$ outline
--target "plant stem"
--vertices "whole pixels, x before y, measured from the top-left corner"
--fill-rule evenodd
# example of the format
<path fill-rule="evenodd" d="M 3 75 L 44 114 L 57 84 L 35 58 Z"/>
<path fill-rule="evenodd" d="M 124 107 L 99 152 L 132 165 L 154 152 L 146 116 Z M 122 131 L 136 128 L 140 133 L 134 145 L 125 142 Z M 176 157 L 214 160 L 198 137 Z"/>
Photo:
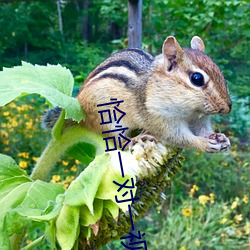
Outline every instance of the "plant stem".
<path fill-rule="evenodd" d="M 84 142 L 92 144 L 96 147 L 96 155 L 98 155 L 105 152 L 105 143 L 103 142 L 103 138 L 99 134 L 92 132 L 85 128 L 79 125 L 75 125 L 64 130 L 60 138 L 52 138 L 44 151 L 38 161 L 30 177 L 34 180 L 40 179 L 41 180 L 46 180 L 46 179 L 58 160 L 59 160 L 62 154 L 71 146 L 79 142 Z"/>
<path fill-rule="evenodd" d="M 19 234 L 15 234 L 10 238 L 11 244 L 11 249 L 14 250 L 20 250 L 22 243 L 23 239 L 25 235 L 26 228 L 24 228 L 23 231 L 23 233 Z"/>

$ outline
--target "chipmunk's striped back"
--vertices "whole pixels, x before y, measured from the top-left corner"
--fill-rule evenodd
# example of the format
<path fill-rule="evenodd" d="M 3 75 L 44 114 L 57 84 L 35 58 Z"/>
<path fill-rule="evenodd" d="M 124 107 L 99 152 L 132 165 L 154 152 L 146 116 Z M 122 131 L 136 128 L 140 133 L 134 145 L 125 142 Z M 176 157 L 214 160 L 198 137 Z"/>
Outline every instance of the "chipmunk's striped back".
<path fill-rule="evenodd" d="M 144 74 L 148 72 L 153 61 L 154 61 L 154 57 L 146 52 L 139 49 L 126 49 L 114 54 L 108 58 L 91 72 L 87 78 L 84 84 L 87 85 L 107 78 L 112 79 L 118 80 L 126 85 L 133 87 L 133 83 L 135 79 Z"/>

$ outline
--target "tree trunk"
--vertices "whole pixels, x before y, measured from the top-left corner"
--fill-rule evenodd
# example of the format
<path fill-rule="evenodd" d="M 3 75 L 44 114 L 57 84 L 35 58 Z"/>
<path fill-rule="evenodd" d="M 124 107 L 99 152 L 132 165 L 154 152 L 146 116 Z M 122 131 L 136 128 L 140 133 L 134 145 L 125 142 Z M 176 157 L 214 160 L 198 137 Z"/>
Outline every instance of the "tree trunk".
<path fill-rule="evenodd" d="M 128 0 L 128 16 L 129 14 L 128 23 L 128 47 L 131 48 L 141 48 L 142 46 L 142 0 Z"/>
<path fill-rule="evenodd" d="M 89 23 L 88 12 L 89 4 L 89 0 L 83 0 L 82 3 L 82 12 L 83 10 L 82 19 L 82 38 L 84 41 L 88 41 L 89 39 Z"/>
<path fill-rule="evenodd" d="M 57 0 L 57 9 L 58 13 L 59 25 L 59 29 L 62 36 L 63 36 L 63 26 L 62 17 L 60 4 L 60 0 Z"/>

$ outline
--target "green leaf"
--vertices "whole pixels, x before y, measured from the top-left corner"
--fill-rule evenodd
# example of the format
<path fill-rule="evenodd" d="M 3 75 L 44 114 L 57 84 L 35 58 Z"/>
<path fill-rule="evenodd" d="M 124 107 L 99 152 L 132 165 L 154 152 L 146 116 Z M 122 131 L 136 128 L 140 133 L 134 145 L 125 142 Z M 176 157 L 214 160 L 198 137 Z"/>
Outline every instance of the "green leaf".
<path fill-rule="evenodd" d="M 79 231 L 79 220 L 80 208 L 78 207 L 74 207 L 66 205 L 64 205 L 61 211 L 59 216 L 56 221 L 56 237 L 62 249 L 67 250 L 71 250 L 73 247 L 78 237 Z"/>
<path fill-rule="evenodd" d="M 58 194 L 64 192 L 64 189 L 60 185 L 56 185 L 51 183 L 44 183 L 41 181 L 34 181 L 36 182 L 31 182 L 20 185 L 13 190 L 5 197 L 1 201 L 0 222 L 2 226 L 2 231 L 3 229 L 7 230 L 9 236 L 20 231 L 29 221 L 28 219 L 35 220 L 39 220 L 39 218 L 42 222 L 45 218 L 40 219 L 41 216 L 44 210 L 46 210 L 47 205 L 50 201 L 55 199 Z M 46 220 L 55 219 L 59 213 L 61 208 L 60 204 L 47 216 Z"/>
<path fill-rule="evenodd" d="M 64 193 L 64 189 L 61 185 L 50 183 L 43 182 L 39 180 L 33 182 L 28 191 L 26 196 L 20 205 L 20 208 L 25 208 L 27 212 L 29 208 L 34 209 L 36 209 L 42 212 L 47 206 L 48 201 L 52 200 L 56 200 L 55 199 L 58 194 Z"/>
<path fill-rule="evenodd" d="M 6 234 L 7 238 L 12 235 L 17 234 L 22 234 L 23 232 L 23 228 L 24 228 L 32 222 L 26 217 L 22 217 L 15 209 L 11 209 L 6 211 L 3 224 L 2 223 L 3 227 L 2 232 L 3 230 Z"/>
<path fill-rule="evenodd" d="M 28 178 L 27 174 L 21 169 L 11 157 L 6 155 L 0 154 L 0 181 L 3 180 L 14 177 L 21 176 L 25 176 Z M 0 190 L 2 191 L 1 188 Z"/>
<path fill-rule="evenodd" d="M 14 208 L 15 208 L 21 204 L 25 197 L 28 191 L 32 184 L 32 182 L 27 182 L 29 183 L 24 183 L 20 185 L 15 188 L 10 192 L 3 198 L 2 198 L 0 202 L 1 204 L 0 217 L 0 221 L 3 220 L 5 214 L 7 210 Z"/>
<path fill-rule="evenodd" d="M 128 204 L 131 204 L 131 202 L 124 202 L 116 203 L 116 201 L 115 197 L 117 196 L 117 200 L 121 201 L 127 199 L 131 198 L 131 196 L 129 193 L 127 196 L 123 197 L 123 193 L 125 193 L 125 192 L 123 188 L 120 192 L 118 192 L 119 186 L 118 186 L 112 182 L 114 181 L 118 182 L 116 183 L 123 184 L 128 178 L 129 182 L 128 181 L 127 185 L 131 185 L 131 179 L 132 177 L 134 181 L 134 185 L 136 183 L 136 179 L 132 175 L 126 174 L 123 178 L 120 172 L 115 169 L 111 167 L 109 167 L 105 173 L 99 187 L 95 197 L 100 199 L 107 200 L 111 200 L 115 203 L 120 207 L 124 213 L 128 210 Z M 128 159 L 125 154 L 122 154 L 123 164 L 127 164 L 126 163 L 125 159 Z M 136 185 L 132 190 L 133 196 L 135 196 L 136 190 Z M 125 190 L 128 191 L 130 190 Z"/>
<path fill-rule="evenodd" d="M 4 155 L 0 155 L 1 162 L 0 165 L 0 201 L 1 205 L 0 216 L 0 239 L 1 245 L 0 249 L 8 249 L 9 245 L 9 237 L 15 233 L 22 233 L 22 229 L 29 224 L 31 220 L 35 220 L 34 216 L 40 216 L 45 212 L 49 214 L 46 219 L 55 219 L 59 213 L 62 205 L 63 199 L 57 198 L 58 194 L 64 193 L 64 188 L 60 185 L 50 183 L 46 183 L 39 180 L 32 182 L 30 178 L 26 174 L 26 173 L 19 168 L 12 158 Z"/>
<path fill-rule="evenodd" d="M 65 193 L 65 198 L 64 203 L 71 206 L 81 206 L 86 204 L 92 214 L 93 214 L 93 203 L 96 193 L 101 182 L 102 181 L 107 170 L 110 165 L 110 154 L 104 154 L 96 157 L 94 161 L 90 163 L 90 164 L 71 184 L 68 189 Z"/>
<path fill-rule="evenodd" d="M 129 180 L 128 185 L 131 184 L 131 178 L 135 179 L 134 180 L 134 185 L 136 182 L 135 177 L 128 174 L 123 178 L 116 164 L 118 164 L 118 156 L 113 154 L 111 159 L 111 154 L 106 153 L 96 157 L 89 165 L 71 184 L 68 189 L 65 193 L 65 197 L 64 204 L 72 206 L 81 206 L 86 205 L 92 214 L 94 216 L 93 206 L 93 202 L 95 198 L 106 200 L 111 200 L 116 203 L 115 196 L 118 200 L 122 200 L 126 199 L 122 196 L 124 192 L 116 192 L 120 188 L 115 184 L 113 183 L 114 179 L 117 183 L 123 184 L 128 178 Z M 121 202 L 116 205 L 125 212 L 128 210 L 128 204 L 131 204 L 131 202 Z M 123 152 L 122 156 L 124 163 L 128 163 L 130 159 L 130 155 Z M 135 195 L 136 187 L 132 189 L 133 195 Z M 129 199 L 131 197 L 128 195 Z"/>
<path fill-rule="evenodd" d="M 3 250 L 9 250 L 11 249 L 10 245 L 10 241 L 7 233 L 4 231 L 3 230 L 1 227 L 1 224 L 0 226 L 0 249 Z"/>
<path fill-rule="evenodd" d="M 52 202 L 54 203 L 52 204 L 47 205 L 50 207 L 50 211 L 46 211 L 48 210 L 48 206 L 45 210 L 42 214 L 42 215 L 25 215 L 27 216 L 31 219 L 38 221 L 44 221 L 49 222 L 55 219 L 56 219 L 60 212 L 63 205 L 64 204 L 55 202 L 57 203 Z M 52 205 L 52 210 L 51 208 Z M 21 214 L 21 211 L 20 212 Z"/>
<path fill-rule="evenodd" d="M 118 217 L 119 213 L 119 208 L 115 202 L 108 200 L 104 200 L 103 207 L 107 209 L 110 213 L 115 220 Z"/>
<path fill-rule="evenodd" d="M 56 242 L 56 230 L 55 221 L 51 221 L 46 227 L 45 234 L 46 239 L 50 242 L 51 246 L 51 249 L 57 249 L 55 248 Z"/>
<path fill-rule="evenodd" d="M 92 233 L 92 229 L 89 227 L 85 227 L 81 226 L 80 229 L 81 235 L 84 235 L 84 238 L 89 239 L 90 238 Z"/>
<path fill-rule="evenodd" d="M 16 212 L 13 216 L 13 214 L 9 215 L 12 209 L 16 207 L 21 203 L 25 196 L 32 182 L 27 182 L 29 183 L 24 183 L 20 185 L 14 189 L 3 198 L 1 199 L 0 204 L 1 202 L 0 219 L 0 249 L 8 249 L 9 244 L 10 244 L 9 240 L 9 236 L 14 233 L 13 232 L 13 226 L 15 232 L 19 232 L 22 227 L 28 222 L 24 221 L 22 217 L 16 216 Z"/>
<path fill-rule="evenodd" d="M 8 179 L 0 181 L 0 200 L 5 197 L 9 193 L 18 186 L 22 184 L 23 183 L 27 182 L 31 182 L 30 178 L 29 178 L 25 176 L 18 176 L 16 177 L 8 178 Z"/>
<path fill-rule="evenodd" d="M 80 225 L 83 226 L 87 226 L 95 224 L 102 216 L 103 212 L 103 203 L 104 201 L 99 199 L 95 199 L 93 203 L 93 214 L 92 214 L 86 205 L 82 206 L 81 205 L 80 212 Z"/>
<path fill-rule="evenodd" d="M 87 165 L 91 162 L 92 162 L 95 157 L 96 152 L 96 148 L 91 144 L 83 142 L 78 142 L 80 143 L 75 144 L 67 150 L 66 154 L 67 154 L 75 159 L 77 159 L 78 160 L 86 165 Z"/>
<path fill-rule="evenodd" d="M 0 72 L 0 106 L 5 105 L 19 96 L 36 93 L 44 97 L 54 106 L 59 106 L 65 110 L 66 114 L 66 118 L 71 118 L 74 120 L 78 121 L 78 122 L 84 118 L 83 110 L 80 104 L 76 98 L 71 97 L 73 89 L 74 80 L 70 71 L 64 67 L 60 65 L 49 65 L 45 66 L 33 65 L 22 61 L 22 66 L 17 66 L 13 68 L 4 68 L 2 72 Z"/>

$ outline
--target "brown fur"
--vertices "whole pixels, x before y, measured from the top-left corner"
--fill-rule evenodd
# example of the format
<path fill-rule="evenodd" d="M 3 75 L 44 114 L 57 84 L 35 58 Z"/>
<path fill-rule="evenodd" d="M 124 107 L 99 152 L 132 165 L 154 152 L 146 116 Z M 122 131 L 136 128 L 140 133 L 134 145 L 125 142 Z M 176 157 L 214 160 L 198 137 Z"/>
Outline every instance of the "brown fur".
<path fill-rule="evenodd" d="M 125 101 L 118 107 L 127 114 L 122 120 L 121 124 L 125 127 L 129 127 L 130 131 L 134 129 L 142 129 L 147 131 L 163 143 L 183 147 L 195 147 L 210 152 L 217 151 L 221 147 L 221 143 L 217 143 L 215 148 L 208 138 L 213 132 L 208 117 L 210 113 L 226 113 L 230 112 L 231 104 L 224 77 L 218 67 L 208 56 L 203 53 L 204 47 L 203 41 L 198 37 L 193 37 L 191 45 L 197 49 L 182 49 L 174 37 L 168 37 L 163 45 L 163 53 L 155 58 L 145 52 L 136 49 L 132 50 L 125 50 L 113 55 L 98 66 L 87 78 L 78 96 L 78 98 L 87 115 L 84 125 L 90 129 L 99 132 L 108 130 L 114 128 L 115 124 L 100 125 L 101 120 L 98 111 L 108 108 L 97 108 L 98 104 L 110 102 L 110 98 L 115 98 Z M 195 86 L 190 82 L 189 73 L 196 70 L 202 70 L 208 79 L 204 86 L 200 87 Z"/>

